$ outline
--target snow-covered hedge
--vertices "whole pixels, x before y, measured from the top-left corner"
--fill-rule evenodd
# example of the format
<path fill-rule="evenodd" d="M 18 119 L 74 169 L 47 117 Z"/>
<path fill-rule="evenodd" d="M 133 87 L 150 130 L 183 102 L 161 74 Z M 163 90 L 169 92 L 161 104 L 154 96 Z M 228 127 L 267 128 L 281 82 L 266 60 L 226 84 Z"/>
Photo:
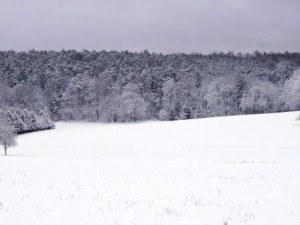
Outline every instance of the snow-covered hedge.
<path fill-rule="evenodd" d="M 0 108 L 0 114 L 2 114 L 8 118 L 13 126 L 15 127 L 15 132 L 18 133 L 23 133 L 41 130 L 50 129 L 54 128 L 54 124 L 50 118 L 49 114 L 43 110 L 38 111 L 38 112 L 25 109 L 23 109 L 12 107 L 9 107 L 5 108 Z"/>

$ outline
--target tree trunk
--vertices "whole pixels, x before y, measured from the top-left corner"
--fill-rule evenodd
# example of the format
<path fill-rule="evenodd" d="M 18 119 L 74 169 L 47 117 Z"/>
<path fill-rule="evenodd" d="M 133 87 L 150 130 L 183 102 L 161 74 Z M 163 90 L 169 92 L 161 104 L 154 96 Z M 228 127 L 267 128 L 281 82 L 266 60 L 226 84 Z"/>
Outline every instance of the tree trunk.
<path fill-rule="evenodd" d="M 7 154 L 7 145 L 5 143 L 4 145 L 5 157 Z"/>

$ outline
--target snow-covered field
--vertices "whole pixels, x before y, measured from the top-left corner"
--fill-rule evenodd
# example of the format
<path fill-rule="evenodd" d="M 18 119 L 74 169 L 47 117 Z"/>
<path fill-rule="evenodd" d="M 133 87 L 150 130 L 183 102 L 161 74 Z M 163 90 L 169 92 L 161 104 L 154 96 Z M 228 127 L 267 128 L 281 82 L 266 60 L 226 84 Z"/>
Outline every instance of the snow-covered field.
<path fill-rule="evenodd" d="M 75 225 L 79 224 L 116 225 L 207 225 L 211 224 L 218 225 L 248 224 L 265 225 L 300 225 L 300 121 L 295 120 L 300 112 L 286 113 L 215 118 L 170 122 L 149 122 L 130 124 L 57 123 L 55 130 L 26 134 L 18 137 L 18 146 L 10 150 L 8 157 L 0 156 L 0 225 Z"/>

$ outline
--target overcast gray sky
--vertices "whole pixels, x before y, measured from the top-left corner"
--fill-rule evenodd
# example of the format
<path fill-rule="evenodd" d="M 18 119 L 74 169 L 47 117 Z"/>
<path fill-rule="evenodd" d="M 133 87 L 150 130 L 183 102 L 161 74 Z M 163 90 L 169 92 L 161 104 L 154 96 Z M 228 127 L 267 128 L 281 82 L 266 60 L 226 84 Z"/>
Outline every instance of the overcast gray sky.
<path fill-rule="evenodd" d="M 234 51 L 251 52 L 255 50 L 268 51 L 300 51 L 300 0 L 0 0 L 0 50 L 28 50 L 32 49 L 41 50 L 81 49 L 96 50 L 120 50 L 141 51 L 145 49 L 152 51 L 165 53 L 182 52 L 188 53 L 193 52 L 209 53 L 215 51 Z"/>

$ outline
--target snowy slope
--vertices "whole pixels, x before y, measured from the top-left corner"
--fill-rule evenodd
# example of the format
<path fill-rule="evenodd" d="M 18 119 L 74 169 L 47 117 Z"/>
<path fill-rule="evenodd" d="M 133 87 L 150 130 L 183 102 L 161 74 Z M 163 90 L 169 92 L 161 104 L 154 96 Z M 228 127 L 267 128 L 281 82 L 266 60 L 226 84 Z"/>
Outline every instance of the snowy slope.
<path fill-rule="evenodd" d="M 5 225 L 92 224 L 125 225 L 129 224 L 154 225 L 172 224 L 177 225 L 212 224 L 219 225 L 230 224 L 283 225 L 300 225 L 300 121 L 295 120 L 300 112 L 215 118 L 170 122 L 148 122 L 133 124 L 58 123 L 55 130 L 26 134 L 18 137 L 18 146 L 10 151 L 8 157 L 0 156 L 0 224 Z"/>

